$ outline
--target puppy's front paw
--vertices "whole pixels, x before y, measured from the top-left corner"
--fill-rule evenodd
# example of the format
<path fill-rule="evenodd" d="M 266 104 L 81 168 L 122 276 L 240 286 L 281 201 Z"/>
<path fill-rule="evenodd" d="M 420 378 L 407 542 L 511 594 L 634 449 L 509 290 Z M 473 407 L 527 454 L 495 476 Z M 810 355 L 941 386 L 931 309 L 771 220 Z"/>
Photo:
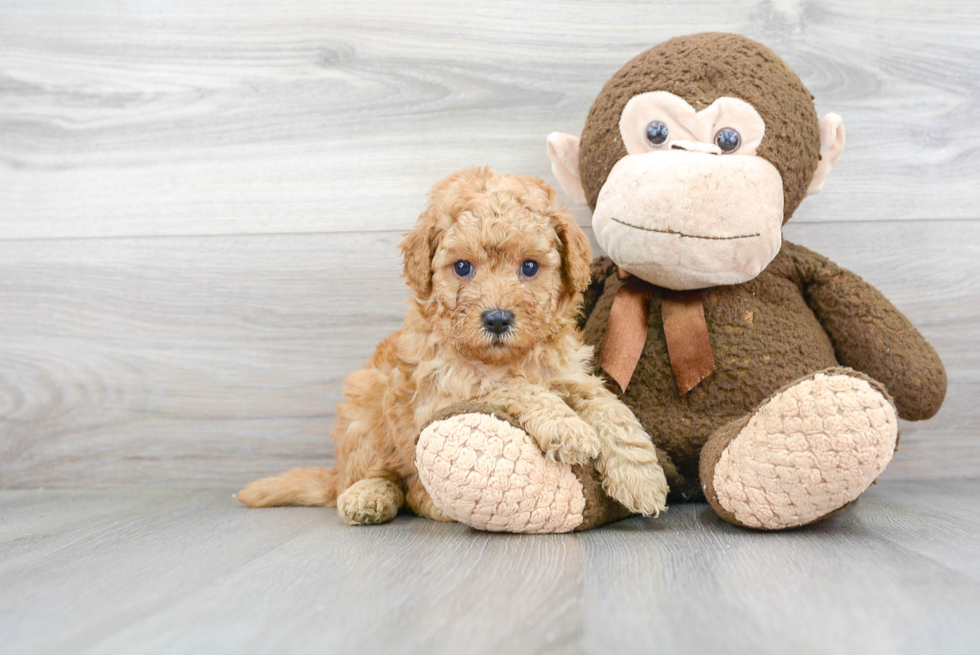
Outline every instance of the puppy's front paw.
<path fill-rule="evenodd" d="M 554 418 L 546 422 L 531 433 L 541 449 L 548 457 L 569 465 L 586 463 L 599 456 L 601 444 L 595 429 L 578 416 Z"/>
<path fill-rule="evenodd" d="M 642 463 L 625 460 L 614 460 L 606 463 L 602 484 L 607 494 L 632 512 L 646 516 L 657 515 L 666 508 L 666 498 L 668 491 L 668 486 L 662 467 L 655 461 Z"/>

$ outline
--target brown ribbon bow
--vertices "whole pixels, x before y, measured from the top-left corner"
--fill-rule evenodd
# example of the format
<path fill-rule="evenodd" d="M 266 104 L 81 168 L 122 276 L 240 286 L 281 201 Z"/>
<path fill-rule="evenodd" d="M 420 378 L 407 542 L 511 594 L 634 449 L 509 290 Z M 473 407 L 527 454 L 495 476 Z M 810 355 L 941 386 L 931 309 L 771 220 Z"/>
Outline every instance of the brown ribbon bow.
<path fill-rule="evenodd" d="M 715 370 L 715 363 L 704 312 L 702 291 L 675 291 L 662 289 L 662 311 L 664 334 L 672 369 L 679 394 L 684 396 Z M 656 287 L 633 276 L 627 276 L 614 299 L 600 353 L 600 365 L 619 385 L 625 393 L 645 346 L 648 327 L 650 302 Z"/>

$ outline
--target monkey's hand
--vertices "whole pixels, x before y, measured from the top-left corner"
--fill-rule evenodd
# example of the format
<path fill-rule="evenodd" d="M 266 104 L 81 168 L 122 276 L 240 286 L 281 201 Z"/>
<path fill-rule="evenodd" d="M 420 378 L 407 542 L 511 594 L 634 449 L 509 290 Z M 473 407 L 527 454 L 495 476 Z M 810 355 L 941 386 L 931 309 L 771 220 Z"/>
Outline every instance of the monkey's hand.
<path fill-rule="evenodd" d="M 884 385 L 894 399 L 900 418 L 911 420 L 927 419 L 936 414 L 943 402 L 947 387 L 946 371 L 936 352 L 908 319 L 882 293 L 855 274 L 800 246 L 784 244 L 804 273 L 806 300 L 833 343 L 837 360 L 843 365 L 865 373 Z"/>

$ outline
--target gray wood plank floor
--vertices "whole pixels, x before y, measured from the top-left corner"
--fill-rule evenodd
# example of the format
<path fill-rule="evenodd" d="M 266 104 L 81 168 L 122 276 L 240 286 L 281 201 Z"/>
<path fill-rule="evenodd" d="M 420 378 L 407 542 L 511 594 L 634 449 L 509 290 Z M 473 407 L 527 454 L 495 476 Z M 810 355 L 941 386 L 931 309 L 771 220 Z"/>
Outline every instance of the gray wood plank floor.
<path fill-rule="evenodd" d="M 833 653 L 837 654 L 978 653 L 980 639 L 980 480 L 880 483 L 855 506 L 817 526 L 786 533 L 755 533 L 724 524 L 704 505 L 675 505 L 660 519 L 632 519 L 579 535 L 541 536 L 497 535 L 405 516 L 386 526 L 353 528 L 342 525 L 333 510 L 302 508 L 244 510 L 222 490 L 176 490 L 2 491 L 0 499 L 0 653 L 397 653 Z"/>

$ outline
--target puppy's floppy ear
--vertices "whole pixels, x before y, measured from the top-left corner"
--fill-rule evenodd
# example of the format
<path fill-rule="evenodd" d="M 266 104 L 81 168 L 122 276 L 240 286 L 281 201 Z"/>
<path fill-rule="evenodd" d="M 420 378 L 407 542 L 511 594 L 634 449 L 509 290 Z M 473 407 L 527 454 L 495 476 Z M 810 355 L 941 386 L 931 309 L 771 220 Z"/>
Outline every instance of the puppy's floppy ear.
<path fill-rule="evenodd" d="M 555 190 L 539 178 L 528 175 L 518 176 L 529 188 L 536 189 L 538 193 L 531 193 L 525 201 L 530 209 L 551 216 L 552 223 L 560 242 L 560 252 L 562 259 L 562 275 L 568 294 L 573 295 L 588 288 L 591 278 L 592 249 L 588 238 L 579 226 L 575 223 L 567 209 L 559 203 Z"/>
<path fill-rule="evenodd" d="M 431 293 L 432 283 L 432 259 L 435 252 L 438 229 L 435 214 L 432 207 L 428 207 L 419 217 L 413 230 L 408 233 L 400 245 L 403 255 L 403 276 L 411 289 L 420 297 L 426 297 Z"/>
<path fill-rule="evenodd" d="M 589 285 L 591 278 L 591 271 L 592 251 L 590 241 L 584 232 L 572 219 L 562 206 L 554 213 L 555 229 L 561 243 L 562 251 L 562 274 L 567 286 L 570 295 L 584 291 Z"/>

